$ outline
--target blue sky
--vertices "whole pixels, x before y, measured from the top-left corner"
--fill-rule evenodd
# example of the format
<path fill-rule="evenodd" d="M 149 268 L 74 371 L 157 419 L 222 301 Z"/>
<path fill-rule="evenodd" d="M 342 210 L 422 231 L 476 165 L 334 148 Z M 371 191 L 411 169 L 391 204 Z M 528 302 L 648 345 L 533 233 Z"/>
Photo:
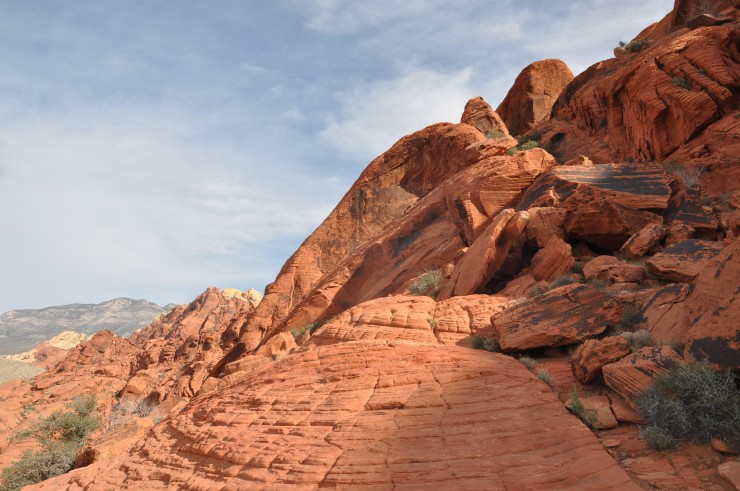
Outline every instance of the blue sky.
<path fill-rule="evenodd" d="M 233 1 L 0 0 L 0 269 L 0 311 L 81 302 L 97 302 L 120 296 L 149 299 L 158 303 L 186 303 L 208 286 L 263 289 L 306 236 L 321 222 L 366 165 L 403 135 L 439 121 L 458 121 L 466 100 L 479 94 L 496 107 L 521 69 L 533 60 L 561 57 L 575 73 L 609 56 L 619 40 L 630 41 L 641 29 L 665 15 L 674 3 L 668 0 L 578 1 L 565 2 L 456 0 L 356 1 L 325 0 Z"/>

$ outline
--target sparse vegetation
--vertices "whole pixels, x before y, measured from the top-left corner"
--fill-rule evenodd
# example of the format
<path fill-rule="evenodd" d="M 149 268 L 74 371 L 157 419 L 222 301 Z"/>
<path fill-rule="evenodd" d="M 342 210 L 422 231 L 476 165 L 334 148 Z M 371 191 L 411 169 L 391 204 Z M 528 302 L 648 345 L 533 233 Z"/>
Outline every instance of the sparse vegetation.
<path fill-rule="evenodd" d="M 434 268 L 423 272 L 413 280 L 409 286 L 409 291 L 412 295 L 421 296 L 425 295 L 434 298 L 439 292 L 442 273 L 440 269 Z"/>
<path fill-rule="evenodd" d="M 538 284 L 529 289 L 527 293 L 528 293 L 529 298 L 538 296 L 543 294 L 547 292 L 549 290 L 544 285 L 540 285 Z"/>
<path fill-rule="evenodd" d="M 435 319 L 431 318 L 427 318 L 427 321 L 432 329 L 432 330 L 436 330 L 437 326 L 437 323 Z"/>
<path fill-rule="evenodd" d="M 575 385 L 569 395 L 569 400 L 567 405 L 568 409 L 591 429 L 594 429 L 596 424 L 598 423 L 598 417 L 595 411 L 591 410 L 586 410 L 581 400 L 581 395 L 577 388 Z"/>
<path fill-rule="evenodd" d="M 576 279 L 571 274 L 567 274 L 562 275 L 556 279 L 550 284 L 550 288 L 552 289 L 556 288 L 570 284 L 576 283 Z"/>
<path fill-rule="evenodd" d="M 640 330 L 633 332 L 623 332 L 619 334 L 629 341 L 631 351 L 635 352 L 642 348 L 650 346 L 655 346 L 656 343 L 652 336 L 650 332 L 646 330 Z"/>
<path fill-rule="evenodd" d="M 549 386 L 551 385 L 551 375 L 547 369 L 542 367 L 539 367 L 535 372 L 536 377 L 545 383 Z"/>
<path fill-rule="evenodd" d="M 701 178 L 705 172 L 705 168 L 700 166 L 696 167 L 686 167 L 674 160 L 669 160 L 662 164 L 666 171 L 682 181 L 687 187 L 692 187 L 700 183 Z"/>
<path fill-rule="evenodd" d="M 505 136 L 506 135 L 502 132 L 497 130 L 491 130 L 485 134 L 486 138 L 501 138 Z"/>
<path fill-rule="evenodd" d="M 650 41 L 638 39 L 635 39 L 626 44 L 620 41 L 620 47 L 623 47 L 626 51 L 634 53 L 640 51 L 650 45 Z"/>
<path fill-rule="evenodd" d="M 537 365 L 537 361 L 532 358 L 528 356 L 520 356 L 517 360 L 530 370 L 534 369 Z"/>
<path fill-rule="evenodd" d="M 571 270 L 573 274 L 583 274 L 583 271 L 585 266 L 585 262 L 584 262 L 579 261 L 575 262 Z"/>
<path fill-rule="evenodd" d="M 100 419 L 96 411 L 97 401 L 93 395 L 77 396 L 68 406 L 68 412 L 58 411 L 42 419 L 31 428 L 16 435 L 17 439 L 35 438 L 43 447 L 40 451 L 24 450 L 20 460 L 5 468 L 0 476 L 0 491 L 14 491 L 28 485 L 34 484 L 69 471 L 73 465 L 76 453 L 84 444 L 87 438 L 100 424 Z"/>
<path fill-rule="evenodd" d="M 604 291 L 609 287 L 610 283 L 609 281 L 604 279 L 593 278 L 588 281 L 589 285 L 596 289 L 600 291 Z"/>
<path fill-rule="evenodd" d="M 691 87 L 688 81 L 685 77 L 678 76 L 674 76 L 671 81 L 673 85 L 679 87 L 690 90 L 692 88 Z"/>
<path fill-rule="evenodd" d="M 652 384 L 637 400 L 640 413 L 647 423 L 640 430 L 641 437 L 651 446 L 657 449 L 674 448 L 683 441 L 697 443 L 708 443 L 713 436 L 723 440 L 736 450 L 740 450 L 740 393 L 737 389 L 735 375 L 730 371 L 715 373 L 707 363 L 679 365 L 667 373 L 655 377 Z"/>
<path fill-rule="evenodd" d="M 632 328 L 643 321 L 643 311 L 641 307 L 634 303 L 624 304 L 618 327 L 622 330 L 627 330 Z"/>
<path fill-rule="evenodd" d="M 290 331 L 294 338 L 294 339 L 298 340 L 307 330 L 312 335 L 316 330 L 320 328 L 322 324 L 317 322 L 315 323 L 310 323 L 303 326 L 294 328 Z"/>
<path fill-rule="evenodd" d="M 495 339 L 487 338 L 479 334 L 476 334 L 471 337 L 471 344 L 474 349 L 477 349 L 492 352 L 500 352 L 500 346 Z"/>

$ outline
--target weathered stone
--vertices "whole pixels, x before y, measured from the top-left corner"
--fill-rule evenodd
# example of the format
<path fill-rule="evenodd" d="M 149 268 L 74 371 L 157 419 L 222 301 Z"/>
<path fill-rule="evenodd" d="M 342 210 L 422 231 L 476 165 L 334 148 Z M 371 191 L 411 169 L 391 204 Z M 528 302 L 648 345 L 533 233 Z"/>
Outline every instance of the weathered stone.
<path fill-rule="evenodd" d="M 740 462 L 726 462 L 718 466 L 717 470 L 720 476 L 721 476 L 737 490 L 740 490 Z"/>
<path fill-rule="evenodd" d="M 551 108 L 553 104 L 564 88 L 573 78 L 573 74 L 565 63 L 556 59 L 549 59 L 535 62 L 529 65 L 517 76 L 516 80 L 497 110 L 511 132 L 516 135 L 523 135 L 537 123 L 549 117 Z"/>
<path fill-rule="evenodd" d="M 545 247 L 552 238 L 557 238 L 562 240 L 566 239 L 564 228 L 564 224 L 568 214 L 568 210 L 561 208 L 556 208 L 552 207 L 542 208 L 535 207 L 527 210 L 529 214 L 530 219 L 525 228 L 525 232 L 527 240 L 534 243 L 539 248 Z"/>
<path fill-rule="evenodd" d="M 577 348 L 571 359 L 571 365 L 573 373 L 577 379 L 583 383 L 587 383 L 591 381 L 599 375 L 603 366 L 610 363 L 617 361 L 626 356 L 630 353 L 630 344 L 626 338 L 619 336 L 611 336 L 601 340 L 593 339 L 587 340 Z"/>
<path fill-rule="evenodd" d="M 683 344 L 689 326 L 684 304 L 690 289 L 689 285 L 681 284 L 671 284 L 661 288 L 645 303 L 643 313 L 643 327 L 649 331 L 654 339 L 665 344 Z"/>
<path fill-rule="evenodd" d="M 659 278 L 670 281 L 687 283 L 694 279 L 705 266 L 707 262 L 718 255 L 724 246 L 720 243 L 690 239 L 673 245 L 648 259 L 645 264 L 647 272 Z"/>
<path fill-rule="evenodd" d="M 622 422 L 641 424 L 644 424 L 644 421 L 637 411 L 628 405 L 622 397 L 617 394 L 610 392 L 608 396 L 611 404 L 611 409 L 617 421 Z"/>
<path fill-rule="evenodd" d="M 470 99 L 466 104 L 460 122 L 474 126 L 482 133 L 487 136 L 491 133 L 501 133 L 501 136 L 509 136 L 509 131 L 501 118 L 483 98 L 479 96 Z"/>
<path fill-rule="evenodd" d="M 631 209 L 607 200 L 601 200 L 583 204 L 573 211 L 565 223 L 565 229 L 568 236 L 576 239 L 580 239 L 606 250 L 619 250 L 630 237 L 647 225 L 662 223 L 662 219 L 654 213 Z"/>
<path fill-rule="evenodd" d="M 682 358 L 669 345 L 659 347 L 644 347 L 632 355 L 624 358 L 617 362 L 605 365 L 602 370 L 606 384 L 626 401 L 633 408 L 637 410 L 636 397 L 647 389 L 655 375 L 664 373 L 683 362 Z"/>
<path fill-rule="evenodd" d="M 595 428 L 603 430 L 617 427 L 618 423 L 614 415 L 611 410 L 609 399 L 605 396 L 593 396 L 580 399 L 584 408 L 585 414 L 592 414 L 595 416 L 595 420 L 593 424 Z"/>
<path fill-rule="evenodd" d="M 687 224 L 679 222 L 677 222 L 670 225 L 666 234 L 665 243 L 666 247 L 691 239 L 695 237 L 695 230 Z"/>
<path fill-rule="evenodd" d="M 619 319 L 619 309 L 616 303 L 603 293 L 587 286 L 578 284 L 571 284 L 550 291 L 527 302 L 518 304 L 492 317 L 492 324 L 498 335 L 499 342 L 503 350 L 525 350 L 553 346 L 562 346 L 578 342 L 588 337 L 600 334 L 610 325 L 615 324 Z"/>
<path fill-rule="evenodd" d="M 624 243 L 620 250 L 621 253 L 630 258 L 636 259 L 642 257 L 657 245 L 665 236 L 667 232 L 667 227 L 661 224 L 652 223 L 639 231 Z"/>
<path fill-rule="evenodd" d="M 531 275 L 538 281 L 551 281 L 571 270 L 575 262 L 571 250 L 571 246 L 560 239 L 555 237 L 550 240 L 545 247 L 539 250 L 532 259 L 531 264 Z"/>
<path fill-rule="evenodd" d="M 607 255 L 603 255 L 597 257 L 585 264 L 583 271 L 584 277 L 588 279 L 602 279 L 612 281 L 616 283 L 638 283 L 644 279 L 644 270 L 642 266 L 621 261 L 615 257 Z"/>

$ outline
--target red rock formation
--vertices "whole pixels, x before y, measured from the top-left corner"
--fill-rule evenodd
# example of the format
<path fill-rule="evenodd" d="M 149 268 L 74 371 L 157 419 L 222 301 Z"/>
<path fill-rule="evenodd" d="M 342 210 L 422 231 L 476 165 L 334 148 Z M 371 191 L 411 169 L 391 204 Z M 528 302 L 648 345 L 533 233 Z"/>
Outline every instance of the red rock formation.
<path fill-rule="evenodd" d="M 584 267 L 583 274 L 586 279 L 602 279 L 612 281 L 616 283 L 631 283 L 643 281 L 645 271 L 642 266 L 621 261 L 613 256 L 603 255 L 590 260 Z"/>
<path fill-rule="evenodd" d="M 667 233 L 667 227 L 661 224 L 657 224 L 653 223 L 646 226 L 631 237 L 624 243 L 620 250 L 622 254 L 629 258 L 636 259 L 642 257 L 660 243 Z"/>
<path fill-rule="evenodd" d="M 492 317 L 491 321 L 498 335 L 499 342 L 503 350 L 526 350 L 551 346 L 562 346 L 576 343 L 588 337 L 600 334 L 610 325 L 614 325 L 619 319 L 619 309 L 615 302 L 599 291 L 584 285 L 573 284 L 557 288 L 526 302 L 519 303 Z"/>
<path fill-rule="evenodd" d="M 675 282 L 689 282 L 695 278 L 711 259 L 718 255 L 722 249 L 722 243 L 695 240 L 691 239 L 674 244 L 648 259 L 645 264 L 647 272 L 659 278 Z"/>
<path fill-rule="evenodd" d="M 610 336 L 601 340 L 591 339 L 585 341 L 577 348 L 571 359 L 571 365 L 574 376 L 583 383 L 587 383 L 591 381 L 601 374 L 601 370 L 604 365 L 615 362 L 626 356 L 630 353 L 630 344 L 626 338 L 619 336 Z"/>
<path fill-rule="evenodd" d="M 683 344 L 688 328 L 688 321 L 684 304 L 689 291 L 689 285 L 673 284 L 664 287 L 657 291 L 645 304 L 643 315 L 644 320 L 643 325 L 651 334 L 654 339 L 665 344 Z"/>
<path fill-rule="evenodd" d="M 523 135 L 533 128 L 535 124 L 549 118 L 550 112 L 554 103 L 568 83 L 573 80 L 573 74 L 565 63 L 556 59 L 549 59 L 535 62 L 529 65 L 519 74 L 507 95 L 498 108 L 497 111 L 511 132 L 516 135 Z"/>
<path fill-rule="evenodd" d="M 617 362 L 605 365 L 602 369 L 604 379 L 607 385 L 618 394 L 633 408 L 637 409 L 636 397 L 647 389 L 655 375 L 663 374 L 684 361 L 669 345 L 661 347 L 647 347 Z"/>
<path fill-rule="evenodd" d="M 509 130 L 501 118 L 482 97 L 478 97 L 471 98 L 466 104 L 461 119 L 460 123 L 468 124 L 477 128 L 480 132 L 488 137 L 491 134 L 501 133 L 501 136 L 509 136 Z"/>
<path fill-rule="evenodd" d="M 573 258 L 571 246 L 558 238 L 552 238 L 547 244 L 534 255 L 531 262 L 531 275 L 538 281 L 552 281 L 570 270 L 575 263 L 575 259 Z"/>
<path fill-rule="evenodd" d="M 597 164 L 630 158 L 651 161 L 675 160 L 687 168 L 707 167 L 709 172 L 702 180 L 718 195 L 734 187 L 732 183 L 740 182 L 740 171 L 735 164 L 739 146 L 740 122 L 732 115 L 737 106 L 737 94 L 740 87 L 740 66 L 737 48 L 737 29 L 733 22 L 687 30 L 684 22 L 675 23 L 676 16 L 681 17 L 686 8 L 679 6 L 656 28 L 647 30 L 637 37 L 651 43 L 641 50 L 595 64 L 577 77 L 567 86 L 553 107 L 551 119 L 535 127 L 543 134 L 543 141 L 555 144 L 565 160 L 581 155 L 588 155 Z M 736 5 L 727 11 L 730 17 L 738 17 Z"/>

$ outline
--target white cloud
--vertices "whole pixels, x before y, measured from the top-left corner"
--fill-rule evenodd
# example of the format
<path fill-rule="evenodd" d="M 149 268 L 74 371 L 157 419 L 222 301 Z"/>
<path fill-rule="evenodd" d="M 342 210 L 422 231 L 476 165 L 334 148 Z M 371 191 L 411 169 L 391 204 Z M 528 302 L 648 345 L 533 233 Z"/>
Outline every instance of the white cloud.
<path fill-rule="evenodd" d="M 406 134 L 438 122 L 459 122 L 464 104 L 470 97 L 471 90 L 469 86 L 472 75 L 470 69 L 451 74 L 422 68 L 408 68 L 397 78 L 360 85 L 338 95 L 340 104 L 337 116 L 329 119 L 320 134 L 322 140 L 336 148 L 345 155 L 361 162 L 367 162 L 390 147 L 393 143 Z"/>

